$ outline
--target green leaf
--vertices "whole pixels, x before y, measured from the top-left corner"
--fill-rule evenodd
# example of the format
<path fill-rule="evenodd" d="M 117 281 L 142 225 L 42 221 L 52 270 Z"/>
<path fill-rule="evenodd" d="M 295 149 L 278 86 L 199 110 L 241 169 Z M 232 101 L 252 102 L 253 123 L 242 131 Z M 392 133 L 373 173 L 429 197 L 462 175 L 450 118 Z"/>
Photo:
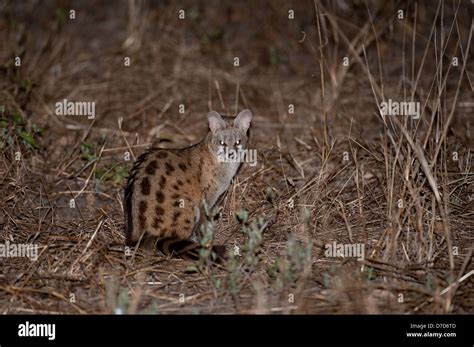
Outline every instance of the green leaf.
<path fill-rule="evenodd" d="M 196 9 L 191 9 L 189 12 L 189 17 L 192 21 L 196 22 L 200 20 L 201 17 L 199 11 Z"/>
<path fill-rule="evenodd" d="M 20 83 L 20 85 L 25 91 L 29 93 L 33 88 L 34 87 L 36 86 L 36 82 L 35 82 L 31 80 L 27 79 L 26 80 L 22 80 Z"/>
<path fill-rule="evenodd" d="M 269 185 L 266 189 L 266 200 L 270 202 L 272 202 L 274 197 L 274 193 L 272 188 Z"/>
<path fill-rule="evenodd" d="M 242 209 L 236 215 L 236 216 L 241 223 L 245 224 L 248 220 L 248 212 L 246 210 Z"/>
<path fill-rule="evenodd" d="M 40 128 L 35 124 L 32 124 L 32 130 L 34 134 L 40 134 L 43 130 L 44 129 Z"/>
<path fill-rule="evenodd" d="M 91 152 L 93 152 L 94 144 L 86 142 L 84 142 L 81 144 L 81 148 L 82 158 L 83 159 L 89 162 L 95 160 L 96 158 L 95 154 Z"/>
<path fill-rule="evenodd" d="M 375 269 L 371 267 L 368 267 L 367 270 L 367 277 L 369 281 L 374 280 L 376 276 Z"/>
<path fill-rule="evenodd" d="M 217 278 L 214 279 L 214 284 L 216 288 L 216 289 L 220 289 L 221 287 L 221 279 Z"/>
<path fill-rule="evenodd" d="M 118 184 L 122 183 L 123 181 L 127 179 L 129 175 L 129 171 L 125 168 L 119 165 L 114 168 L 114 173 L 112 179 L 113 183 Z"/>
<path fill-rule="evenodd" d="M 68 14 L 66 10 L 67 9 L 61 8 L 56 8 L 55 15 L 56 19 L 60 24 L 64 24 L 67 20 L 68 18 Z"/>
<path fill-rule="evenodd" d="M 105 170 L 101 168 L 96 168 L 95 173 L 95 178 L 99 181 L 105 181 L 106 177 L 106 170 Z"/>
<path fill-rule="evenodd" d="M 193 273 L 197 273 L 198 271 L 197 267 L 193 265 L 191 265 L 185 268 L 184 273 L 192 274 Z"/>
<path fill-rule="evenodd" d="M 15 124 L 20 125 L 24 125 L 24 120 L 19 112 L 15 110 L 12 114 L 13 119 Z"/>
<path fill-rule="evenodd" d="M 210 31 L 208 35 L 211 40 L 215 41 L 220 39 L 223 37 L 224 31 L 221 29 L 223 28 L 215 28 L 211 30 Z"/>
<path fill-rule="evenodd" d="M 28 133 L 29 132 L 20 131 L 19 134 L 20 137 L 28 144 L 35 148 L 39 148 L 39 147 L 37 143 L 32 134 Z"/>
<path fill-rule="evenodd" d="M 274 46 L 270 46 L 268 50 L 269 58 L 270 65 L 275 66 L 273 65 L 278 65 L 281 61 L 280 56 L 278 51 Z"/>

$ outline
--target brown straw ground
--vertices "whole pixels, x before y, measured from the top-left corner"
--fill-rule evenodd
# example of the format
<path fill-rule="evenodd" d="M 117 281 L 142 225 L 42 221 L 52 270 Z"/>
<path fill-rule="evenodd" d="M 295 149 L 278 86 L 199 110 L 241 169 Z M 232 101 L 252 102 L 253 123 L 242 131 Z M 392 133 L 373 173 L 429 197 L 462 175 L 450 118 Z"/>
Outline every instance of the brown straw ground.
<path fill-rule="evenodd" d="M 0 110 L 0 244 L 36 244 L 38 252 L 36 262 L 26 257 L 0 257 L 0 310 L 1 314 L 44 313 L 277 313 L 474 313 L 472 241 L 474 227 L 473 112 L 472 6 L 465 1 L 417 2 L 252 1 L 236 2 L 130 2 L 85 4 L 51 1 L 44 3 L 7 1 L 0 4 Z M 206 114 L 211 108 L 230 115 L 246 107 L 253 111 L 250 147 L 258 152 L 257 166 L 244 165 L 223 200 L 223 211 L 215 226 L 215 241 L 239 252 L 223 265 L 209 265 L 124 248 L 123 187 L 134 158 L 149 146 L 181 147 L 201 139 L 207 131 Z M 56 101 L 96 101 L 96 118 L 55 115 Z M 386 100 L 419 102 L 421 117 L 382 115 L 378 106 Z M 327 244 L 364 244 L 364 258 L 327 256 Z M 70 9 L 75 10 L 76 19 L 69 19 Z M 15 66 L 15 57 L 21 57 L 21 66 Z M 184 8 L 185 20 L 177 17 Z"/>

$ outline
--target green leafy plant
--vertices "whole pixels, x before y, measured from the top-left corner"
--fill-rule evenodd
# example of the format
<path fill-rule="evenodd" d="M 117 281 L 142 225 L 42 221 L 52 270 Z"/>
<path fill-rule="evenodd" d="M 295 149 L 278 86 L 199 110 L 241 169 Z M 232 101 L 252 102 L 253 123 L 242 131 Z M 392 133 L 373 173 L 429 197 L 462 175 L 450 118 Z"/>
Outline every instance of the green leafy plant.
<path fill-rule="evenodd" d="M 227 280 L 228 290 L 230 294 L 236 302 L 236 297 L 242 287 L 243 279 L 243 274 L 250 275 L 256 268 L 260 260 L 261 247 L 263 238 L 263 233 L 269 223 L 262 217 L 260 217 L 248 224 L 248 212 L 245 210 L 241 210 L 235 215 L 241 224 L 242 231 L 247 237 L 246 243 L 242 246 L 243 256 L 240 258 L 233 248 L 228 251 L 227 270 Z"/>
<path fill-rule="evenodd" d="M 81 151 L 82 159 L 87 161 L 88 162 L 94 161 L 97 157 L 95 154 L 95 144 L 88 142 L 82 142 L 81 145 Z"/>
<path fill-rule="evenodd" d="M 244 257 L 246 265 L 253 269 L 258 265 L 260 249 L 263 237 L 263 232 L 267 225 L 267 224 L 262 217 L 259 217 L 249 225 L 243 223 L 242 229 L 248 238 L 246 243 L 243 247 L 243 251 L 246 253 Z"/>
<path fill-rule="evenodd" d="M 275 262 L 267 268 L 267 273 L 275 282 L 276 287 L 280 291 L 295 287 L 300 279 L 302 279 L 311 267 L 311 254 L 312 244 L 310 243 L 305 244 L 301 242 L 297 241 L 295 237 L 292 234 L 288 239 L 286 246 L 287 246 L 286 258 L 277 258 Z"/>
<path fill-rule="evenodd" d="M 37 137 L 41 134 L 42 129 L 38 128 L 35 124 L 29 126 L 19 110 L 15 110 L 10 113 L 11 117 L 5 116 L 5 107 L 0 105 L 0 150 L 14 145 L 15 139 L 29 149 L 38 149 L 40 146 L 37 141 Z"/>
<path fill-rule="evenodd" d="M 95 178 L 98 184 L 103 182 L 110 181 L 114 184 L 121 184 L 125 182 L 129 175 L 129 170 L 123 166 L 117 164 L 112 165 L 108 165 L 102 168 L 97 168 L 95 174 Z"/>
<path fill-rule="evenodd" d="M 365 275 L 366 273 L 367 280 L 371 281 L 375 279 L 376 277 L 376 272 L 374 268 L 372 267 L 367 267 L 365 270 Z"/>

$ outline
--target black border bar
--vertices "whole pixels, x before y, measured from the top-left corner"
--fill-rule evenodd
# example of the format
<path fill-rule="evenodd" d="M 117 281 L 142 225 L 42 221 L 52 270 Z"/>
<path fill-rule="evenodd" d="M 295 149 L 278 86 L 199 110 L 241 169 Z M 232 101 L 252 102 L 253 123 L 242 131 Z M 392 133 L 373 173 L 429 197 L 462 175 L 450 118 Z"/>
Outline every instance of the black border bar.
<path fill-rule="evenodd" d="M 151 344 L 158 345 L 181 344 L 216 344 L 220 345 L 235 344 L 247 344 L 296 345 L 300 344 L 317 345 L 325 344 L 330 345 L 418 345 L 472 346 L 474 341 L 474 315 L 290 315 L 280 316 L 256 315 L 251 316 L 235 315 L 68 315 L 61 316 L 5 315 L 0 317 L 0 345 L 60 345 L 123 344 L 136 345 Z M 37 324 L 55 324 L 55 340 L 50 340 L 46 337 L 19 337 L 19 326 L 27 322 Z M 433 333 L 455 333 L 456 337 L 434 337 Z M 432 336 L 408 337 L 407 333 L 427 333 Z"/>

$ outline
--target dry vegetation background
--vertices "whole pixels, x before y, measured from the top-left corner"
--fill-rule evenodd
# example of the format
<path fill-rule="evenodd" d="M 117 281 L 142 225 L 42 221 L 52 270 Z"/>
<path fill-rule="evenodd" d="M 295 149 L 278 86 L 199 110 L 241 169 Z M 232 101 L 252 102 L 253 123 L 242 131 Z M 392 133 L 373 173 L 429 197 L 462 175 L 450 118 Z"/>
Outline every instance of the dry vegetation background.
<path fill-rule="evenodd" d="M 0 126 L 0 240 L 39 244 L 39 259 L 34 262 L 26 258 L 0 259 L 0 313 L 474 313 L 472 246 L 474 222 L 473 123 L 474 117 L 472 39 L 473 6 L 470 1 L 157 1 L 131 1 L 97 1 L 4 1 L 0 2 Z M 124 253 L 122 193 L 131 162 L 123 159 L 126 150 L 136 157 L 152 143 L 164 147 L 186 146 L 202 138 L 207 131 L 206 114 L 210 108 L 231 115 L 246 107 L 254 111 L 250 147 L 258 150 L 258 163 L 254 168 L 245 163 L 223 202 L 224 211 L 215 228 L 215 242 L 240 247 L 242 257 L 233 257 L 221 267 L 145 254 L 140 250 Z M 418 120 L 405 116 L 381 116 L 377 105 L 389 99 L 400 101 L 420 101 L 422 115 Z M 54 115 L 56 101 L 96 101 L 96 118 Z M 365 243 L 365 260 L 325 257 L 325 243 Z M 248 212 L 248 225 L 241 226 L 234 214 Z M 178 20 L 179 9 L 185 9 L 185 20 Z M 16 56 L 21 57 L 21 67 L 14 66 Z M 75 10 L 76 19 L 69 19 L 69 10 Z M 124 66 L 124 57 L 130 57 L 131 66 Z M 179 114 L 179 104 L 185 105 L 185 114 Z M 69 208 L 71 199 L 76 198 L 76 208 Z M 233 66 L 235 56 L 240 59 L 240 67 Z M 349 66 L 343 66 L 343 57 L 349 57 Z M 289 19 L 289 10 L 294 10 L 294 19 Z"/>

